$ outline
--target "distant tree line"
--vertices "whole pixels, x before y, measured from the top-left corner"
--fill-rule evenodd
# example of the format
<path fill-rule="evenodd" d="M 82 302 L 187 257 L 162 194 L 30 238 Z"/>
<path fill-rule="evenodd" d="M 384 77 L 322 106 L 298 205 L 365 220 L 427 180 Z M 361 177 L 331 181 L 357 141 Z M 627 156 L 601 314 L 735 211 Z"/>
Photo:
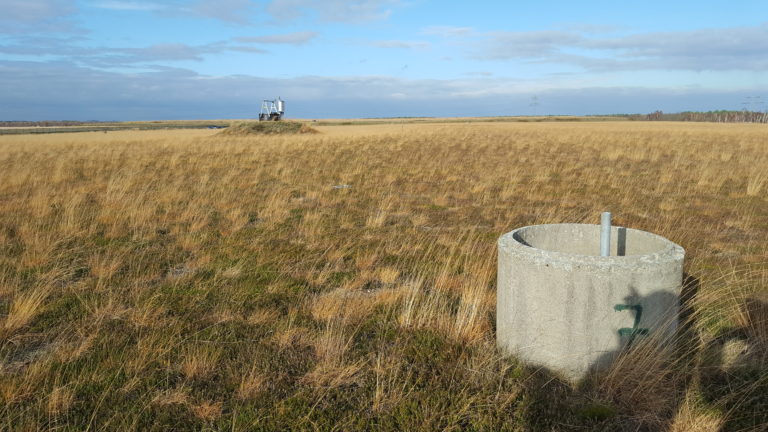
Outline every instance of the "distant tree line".
<path fill-rule="evenodd" d="M 0 121 L 0 127 L 48 127 L 71 126 L 79 126 L 85 124 L 84 122 L 76 121 L 70 121 L 64 120 L 66 121 Z"/>
<path fill-rule="evenodd" d="M 664 113 L 661 111 L 657 111 L 647 114 L 632 114 L 625 116 L 629 119 L 634 120 L 659 121 L 682 121 L 705 122 L 732 123 L 768 123 L 768 112 L 750 111 L 745 110 L 739 111 L 719 110 L 717 111 L 699 112 L 689 111 L 677 113 Z"/>

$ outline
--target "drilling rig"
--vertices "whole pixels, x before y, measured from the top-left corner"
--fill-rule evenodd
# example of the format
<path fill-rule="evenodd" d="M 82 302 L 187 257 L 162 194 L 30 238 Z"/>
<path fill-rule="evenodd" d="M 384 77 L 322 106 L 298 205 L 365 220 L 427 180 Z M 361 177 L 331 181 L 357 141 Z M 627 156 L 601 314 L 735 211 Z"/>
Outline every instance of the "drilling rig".
<path fill-rule="evenodd" d="M 259 117 L 259 121 L 280 121 L 284 114 L 284 110 L 285 102 L 278 97 L 276 100 L 263 100 Z"/>

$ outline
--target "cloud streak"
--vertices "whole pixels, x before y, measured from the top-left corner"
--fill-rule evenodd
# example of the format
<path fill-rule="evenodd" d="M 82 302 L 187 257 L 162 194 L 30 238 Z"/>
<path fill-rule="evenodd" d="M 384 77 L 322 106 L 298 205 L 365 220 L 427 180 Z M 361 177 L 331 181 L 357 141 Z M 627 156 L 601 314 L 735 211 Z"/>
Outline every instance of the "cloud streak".
<path fill-rule="evenodd" d="M 317 18 L 322 21 L 358 24 L 370 21 L 385 19 L 391 15 L 393 8 L 399 4 L 399 0 L 272 0 L 267 6 L 266 10 L 274 19 L 280 22 L 289 21 L 308 16 Z"/>
<path fill-rule="evenodd" d="M 71 1 L 65 0 L 4 0 L 0 12 L 0 34 L 40 33 L 70 31 L 74 30 L 72 23 L 67 20 L 76 10 Z"/>
<path fill-rule="evenodd" d="M 472 57 L 484 60 L 522 60 L 541 63 L 571 64 L 594 71 L 654 69 L 665 70 L 768 70 L 768 23 L 757 26 L 707 29 L 675 32 L 654 32 L 622 36 L 602 37 L 574 31 L 490 32 L 482 35 L 482 41 L 474 47 Z"/>
<path fill-rule="evenodd" d="M 111 1 L 103 1 L 91 4 L 91 6 L 103 9 L 122 11 L 158 11 L 163 10 L 167 7 L 159 3 L 147 2 L 113 0 Z"/>
<path fill-rule="evenodd" d="M 370 45 L 375 47 L 382 48 L 388 48 L 411 49 L 426 49 L 431 47 L 430 42 L 419 41 L 391 40 L 370 41 Z"/>
<path fill-rule="evenodd" d="M 461 37 L 470 35 L 475 32 L 472 27 L 450 26 L 429 26 L 422 29 L 421 33 L 428 35 L 444 37 Z"/>
<path fill-rule="evenodd" d="M 239 37 L 234 39 L 235 41 L 243 43 L 268 44 L 277 44 L 300 45 L 307 43 L 318 36 L 318 32 L 305 31 L 297 32 L 283 34 L 249 37 Z"/>
<path fill-rule="evenodd" d="M 270 0 L 264 6 L 253 0 L 169 0 L 164 2 L 133 0 L 103 0 L 90 3 L 90 7 L 119 11 L 132 11 L 153 12 L 163 16 L 192 16 L 216 20 L 236 25 L 251 25 L 253 18 L 259 10 L 264 10 L 277 22 L 286 22 L 304 18 L 328 22 L 336 22 L 352 24 L 359 24 L 371 21 L 386 19 L 390 16 L 394 8 L 400 4 L 400 0 Z M 65 0 L 42 0 L 52 3 L 65 3 Z M 28 0 L 7 0 L 23 4 Z"/>
<path fill-rule="evenodd" d="M 254 3 L 250 0 L 199 0 L 187 10 L 191 13 L 206 18 L 214 19 L 230 23 L 245 25 L 250 23 L 250 17 L 255 9 Z"/>
<path fill-rule="evenodd" d="M 203 61 L 207 55 L 221 54 L 228 52 L 243 52 L 257 54 L 264 54 L 269 52 L 265 49 L 245 44 L 248 41 L 240 41 L 236 39 L 200 45 L 193 45 L 181 43 L 165 43 L 155 44 L 143 47 L 127 48 L 95 47 L 85 47 L 74 44 L 80 39 L 71 38 L 20 37 L 15 39 L 15 43 L 0 45 L 0 54 L 7 54 L 35 58 L 43 56 L 52 56 L 71 63 L 100 68 L 111 68 L 132 67 L 138 65 L 185 61 Z"/>
<path fill-rule="evenodd" d="M 130 11 L 137 12 L 151 12 L 163 17 L 193 16 L 199 18 L 222 21 L 230 24 L 245 25 L 251 24 L 251 18 L 257 9 L 255 3 L 250 0 L 168 0 L 163 2 L 153 1 L 127 0 L 104 0 L 91 3 L 88 5 L 96 8 L 122 12 Z"/>

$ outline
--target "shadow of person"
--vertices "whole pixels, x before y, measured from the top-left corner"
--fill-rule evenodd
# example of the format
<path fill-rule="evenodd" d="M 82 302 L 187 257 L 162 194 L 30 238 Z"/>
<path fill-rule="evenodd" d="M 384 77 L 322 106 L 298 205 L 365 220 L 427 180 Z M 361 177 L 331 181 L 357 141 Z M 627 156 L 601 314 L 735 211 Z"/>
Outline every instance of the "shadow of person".
<path fill-rule="evenodd" d="M 535 431 L 550 431 L 562 429 L 563 425 L 573 424 L 573 418 L 572 400 L 576 392 L 570 383 L 548 369 L 543 367 L 528 366 L 523 368 L 524 379 L 523 384 L 523 418 L 526 430 Z"/>
<path fill-rule="evenodd" d="M 680 367 L 681 362 L 693 364 L 697 345 L 694 303 L 699 287 L 698 279 L 685 274 L 681 296 L 661 291 L 642 296 L 633 290 L 624 300 L 624 304 L 613 306 L 616 313 L 627 313 L 627 327 L 615 329 L 619 349 L 605 353 L 592 363 L 591 372 L 575 385 L 553 371 L 540 367 L 524 368 L 525 418 L 526 430 L 663 430 L 670 426 L 684 397 L 691 367 Z"/>
<path fill-rule="evenodd" d="M 624 304 L 614 306 L 617 312 L 632 313 L 633 325 L 615 330 L 619 349 L 606 353 L 593 363 L 589 377 L 582 382 L 581 390 L 599 400 L 607 401 L 616 406 L 617 410 L 629 416 L 636 424 L 623 426 L 643 430 L 656 430 L 668 428 L 676 416 L 692 377 L 700 344 L 696 329 L 695 301 L 699 290 L 699 279 L 685 273 L 680 296 L 661 290 L 641 297 L 634 289 L 630 295 L 624 298 Z"/>
<path fill-rule="evenodd" d="M 678 323 L 677 332 L 675 339 L 675 358 L 686 386 L 695 378 L 695 372 L 701 348 L 700 337 L 698 333 L 697 320 L 698 315 L 695 306 L 700 287 L 700 280 L 692 275 L 685 273 L 683 280 L 683 284 L 679 301 Z"/>
<path fill-rule="evenodd" d="M 696 321 L 702 314 L 695 308 L 700 286 L 699 278 L 686 274 L 679 298 L 660 291 L 642 297 L 634 293 L 624 299 L 627 306 L 642 306 L 642 310 L 623 308 L 622 313 L 633 313 L 634 325 L 623 332 L 616 328 L 616 336 L 622 348 L 606 353 L 593 363 L 593 371 L 575 385 L 553 371 L 539 367 L 524 367 L 523 400 L 525 430 L 668 430 L 673 424 L 688 393 L 699 394 L 706 406 L 721 412 L 724 418 L 721 430 L 763 430 L 768 422 L 768 301 L 755 297 L 747 298 L 740 307 L 738 315 L 739 325 L 721 330 L 715 338 L 704 344 L 700 332 L 702 324 Z M 677 307 L 676 312 L 653 310 L 653 305 L 671 304 Z M 663 317 L 676 317 L 672 322 L 656 322 Z M 671 325 L 674 332 L 653 331 Z M 645 328 L 650 330 L 646 333 L 639 331 Z"/>
<path fill-rule="evenodd" d="M 700 363 L 700 392 L 707 403 L 722 410 L 727 415 L 722 430 L 763 430 L 768 424 L 768 301 L 754 297 L 749 297 L 741 304 L 738 311 L 739 325 L 723 329 L 703 347 Z"/>

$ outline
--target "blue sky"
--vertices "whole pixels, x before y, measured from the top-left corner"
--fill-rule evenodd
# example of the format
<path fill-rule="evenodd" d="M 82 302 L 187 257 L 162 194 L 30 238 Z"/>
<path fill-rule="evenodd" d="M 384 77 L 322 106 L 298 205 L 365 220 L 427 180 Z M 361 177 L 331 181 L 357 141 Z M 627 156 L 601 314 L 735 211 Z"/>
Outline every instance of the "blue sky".
<path fill-rule="evenodd" d="M 261 99 L 280 96 L 286 100 L 288 118 L 340 118 L 401 116 L 485 116 L 500 115 L 644 113 L 660 109 L 665 111 L 768 108 L 768 5 L 763 1 L 666 1 L 616 2 L 531 1 L 331 0 L 0 0 L 0 120 L 50 119 L 111 120 L 246 118 L 257 116 Z"/>

